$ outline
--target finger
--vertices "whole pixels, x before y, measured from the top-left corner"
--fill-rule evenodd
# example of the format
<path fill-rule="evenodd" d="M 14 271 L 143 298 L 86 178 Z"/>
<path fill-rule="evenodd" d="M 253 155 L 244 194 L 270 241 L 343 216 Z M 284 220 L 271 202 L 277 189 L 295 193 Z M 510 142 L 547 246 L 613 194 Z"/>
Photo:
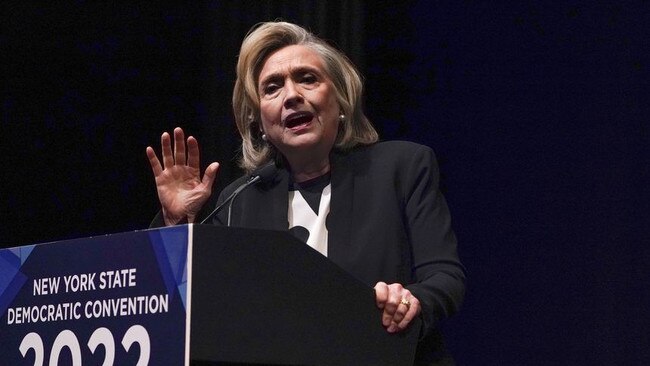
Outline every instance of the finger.
<path fill-rule="evenodd" d="M 163 168 L 171 168 L 174 164 L 174 159 L 172 154 L 171 145 L 171 139 L 170 135 L 165 131 L 161 136 L 162 155 L 163 159 Z"/>
<path fill-rule="evenodd" d="M 387 286 L 389 290 L 388 294 L 388 298 L 385 304 L 384 311 L 382 317 L 382 322 L 384 326 L 389 327 L 392 323 L 401 301 L 403 288 L 400 284 L 392 284 Z"/>
<path fill-rule="evenodd" d="M 409 310 L 409 307 L 406 305 L 401 303 L 397 305 L 395 312 L 392 317 L 391 322 L 397 324 L 401 322 L 405 317 L 405 316 Z"/>
<path fill-rule="evenodd" d="M 385 312 L 393 316 L 397 310 L 403 297 L 403 287 L 399 284 L 392 284 L 388 286 L 389 290 L 388 297 L 385 307 Z"/>
<path fill-rule="evenodd" d="M 174 129 L 174 156 L 176 164 L 181 165 L 186 165 L 185 144 L 184 132 L 179 126 Z"/>
<path fill-rule="evenodd" d="M 200 157 L 198 143 L 194 137 L 190 136 L 187 139 L 187 153 L 188 151 L 187 159 L 187 163 L 190 168 L 200 169 Z"/>
<path fill-rule="evenodd" d="M 220 165 L 216 162 L 214 162 L 207 167 L 202 180 L 202 184 L 206 187 L 211 190 L 217 173 Z"/>
<path fill-rule="evenodd" d="M 148 146 L 146 149 L 146 153 L 154 175 L 154 177 L 156 177 L 162 173 L 162 168 L 161 164 L 152 147 Z"/>
<path fill-rule="evenodd" d="M 406 329 L 407 327 L 414 318 L 419 315 L 421 310 L 421 306 L 418 299 L 414 297 L 410 297 L 409 300 L 411 304 L 408 310 L 402 320 L 397 324 L 397 328 L 400 330 Z"/>
<path fill-rule="evenodd" d="M 410 291 L 404 289 L 401 293 L 401 297 L 399 302 L 395 313 L 392 320 L 391 326 L 393 330 L 404 320 L 411 310 L 411 308 L 414 306 L 410 299 L 415 299 L 416 302 L 418 300 L 412 297 Z M 392 327 L 393 324 L 396 327 Z"/>
<path fill-rule="evenodd" d="M 397 305 L 393 303 L 389 302 L 387 302 L 385 306 L 384 310 L 382 314 L 382 324 L 386 327 L 390 326 L 393 321 L 394 318 L 397 311 Z"/>
<path fill-rule="evenodd" d="M 385 304 L 388 299 L 388 286 L 386 283 L 382 282 L 378 282 L 374 287 L 376 295 L 376 303 L 378 308 L 380 309 L 384 309 Z"/>

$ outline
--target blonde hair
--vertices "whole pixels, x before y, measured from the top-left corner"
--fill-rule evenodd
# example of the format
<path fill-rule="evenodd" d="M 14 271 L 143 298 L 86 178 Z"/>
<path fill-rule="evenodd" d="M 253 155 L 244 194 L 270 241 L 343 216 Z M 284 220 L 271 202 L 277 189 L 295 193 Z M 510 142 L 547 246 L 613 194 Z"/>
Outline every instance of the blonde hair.
<path fill-rule="evenodd" d="M 242 43 L 236 69 L 237 77 L 233 93 L 233 108 L 236 124 L 242 139 L 242 156 L 240 160 L 240 166 L 249 172 L 272 160 L 281 161 L 282 157 L 277 149 L 261 139 L 260 126 L 260 105 L 257 85 L 259 76 L 265 60 L 272 52 L 291 45 L 303 45 L 313 50 L 322 58 L 327 76 L 331 79 L 341 111 L 345 114 L 345 121 L 339 124 L 339 130 L 335 144 L 335 148 L 343 150 L 349 149 L 359 144 L 370 144 L 378 141 L 378 134 L 362 110 L 362 101 L 363 86 L 360 74 L 350 60 L 341 52 L 298 25 L 277 21 L 257 24 L 249 32 Z"/>

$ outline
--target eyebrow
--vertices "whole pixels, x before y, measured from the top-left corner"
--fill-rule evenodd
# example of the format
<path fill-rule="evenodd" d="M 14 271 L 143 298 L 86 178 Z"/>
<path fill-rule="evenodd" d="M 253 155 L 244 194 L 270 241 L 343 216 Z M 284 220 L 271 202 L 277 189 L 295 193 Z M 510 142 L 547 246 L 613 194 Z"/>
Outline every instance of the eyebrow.
<path fill-rule="evenodd" d="M 313 73 L 321 78 L 323 73 L 316 68 L 309 66 L 303 65 L 305 66 L 299 66 L 291 69 L 290 72 L 291 75 L 309 73 Z M 259 82 L 259 86 L 263 86 L 274 80 L 282 79 L 285 74 L 280 72 L 276 72 L 268 75 L 263 79 Z"/>

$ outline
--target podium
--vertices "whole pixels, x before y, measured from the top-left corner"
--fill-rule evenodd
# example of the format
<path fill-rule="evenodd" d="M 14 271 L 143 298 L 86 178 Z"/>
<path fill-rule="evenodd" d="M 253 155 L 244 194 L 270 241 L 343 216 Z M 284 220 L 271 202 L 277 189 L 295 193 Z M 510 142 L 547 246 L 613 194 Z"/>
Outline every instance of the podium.
<path fill-rule="evenodd" d="M 229 228 L 201 225 L 184 225 L 4 249 L 0 249 L 0 359 L 12 365 L 363 365 L 412 365 L 419 331 L 419 319 L 404 332 L 389 335 L 381 324 L 381 314 L 375 304 L 374 290 L 286 232 Z"/>

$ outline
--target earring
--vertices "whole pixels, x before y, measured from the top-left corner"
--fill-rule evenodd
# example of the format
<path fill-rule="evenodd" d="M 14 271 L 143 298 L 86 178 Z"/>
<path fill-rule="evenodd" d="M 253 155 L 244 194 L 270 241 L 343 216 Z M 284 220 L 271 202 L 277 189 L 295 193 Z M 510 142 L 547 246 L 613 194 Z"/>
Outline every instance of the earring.
<path fill-rule="evenodd" d="M 340 113 L 339 117 L 339 121 L 342 123 L 346 122 L 345 121 L 346 116 L 342 113 Z"/>
<path fill-rule="evenodd" d="M 264 133 L 262 133 L 261 137 L 263 141 L 267 141 L 268 139 L 266 134 Z"/>

